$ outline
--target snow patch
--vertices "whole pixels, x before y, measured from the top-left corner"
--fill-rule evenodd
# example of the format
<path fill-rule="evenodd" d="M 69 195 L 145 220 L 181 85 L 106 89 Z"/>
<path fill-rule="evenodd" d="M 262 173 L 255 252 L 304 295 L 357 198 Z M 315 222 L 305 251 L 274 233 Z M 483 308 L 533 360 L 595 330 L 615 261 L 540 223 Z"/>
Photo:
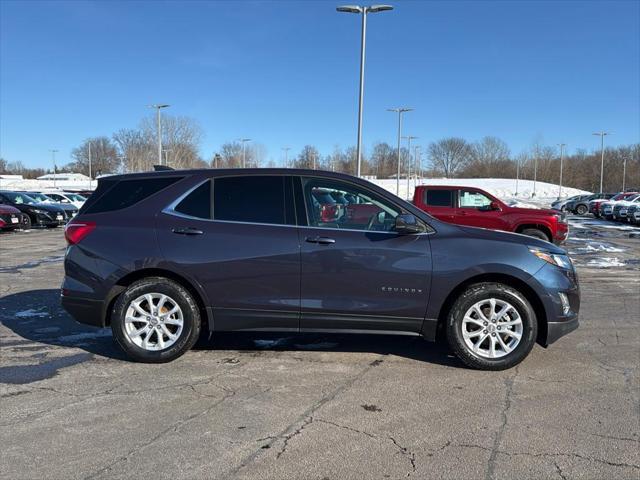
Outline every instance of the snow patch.
<path fill-rule="evenodd" d="M 602 268 L 619 267 L 625 266 L 625 263 L 620 260 L 619 258 L 615 257 L 600 257 L 602 258 L 592 259 L 587 263 L 587 266 L 592 267 Z"/>
<path fill-rule="evenodd" d="M 42 309 L 35 310 L 33 309 L 29 309 L 27 310 L 21 311 L 16 313 L 15 316 L 18 318 L 42 317 L 45 317 L 49 315 L 47 312 L 43 312 Z"/>

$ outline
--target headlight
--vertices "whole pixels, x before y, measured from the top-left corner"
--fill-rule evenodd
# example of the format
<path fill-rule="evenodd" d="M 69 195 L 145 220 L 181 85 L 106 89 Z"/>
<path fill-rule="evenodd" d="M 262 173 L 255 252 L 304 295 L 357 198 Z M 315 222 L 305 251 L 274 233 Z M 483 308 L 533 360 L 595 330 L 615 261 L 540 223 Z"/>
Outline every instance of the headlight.
<path fill-rule="evenodd" d="M 539 258 L 549 263 L 564 269 L 571 269 L 572 264 L 568 256 L 561 254 L 557 254 L 551 253 L 547 251 L 535 248 L 529 248 L 530 252 L 537 256 Z"/>
<path fill-rule="evenodd" d="M 564 213 L 558 214 L 554 214 L 554 215 L 559 223 L 567 223 L 567 218 L 566 213 L 562 212 Z"/>
<path fill-rule="evenodd" d="M 44 210 L 38 209 L 33 209 L 32 211 L 37 214 L 47 214 L 48 212 Z"/>

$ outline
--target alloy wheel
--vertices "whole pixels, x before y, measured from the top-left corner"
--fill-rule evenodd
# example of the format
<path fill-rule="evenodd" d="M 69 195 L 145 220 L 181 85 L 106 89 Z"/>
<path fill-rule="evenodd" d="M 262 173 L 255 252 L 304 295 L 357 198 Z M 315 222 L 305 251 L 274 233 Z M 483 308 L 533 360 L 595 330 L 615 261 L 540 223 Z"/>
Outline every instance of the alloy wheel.
<path fill-rule="evenodd" d="M 503 357 L 509 354 L 519 345 L 523 332 L 523 324 L 521 316 L 515 307 L 506 301 L 495 298 L 489 298 L 476 303 L 468 309 L 464 316 L 462 324 L 462 333 L 465 346 L 475 355 L 485 358 L 494 359 Z"/>
<path fill-rule="evenodd" d="M 173 345 L 181 335 L 184 325 L 184 318 L 182 310 L 175 300 L 167 295 L 160 293 L 147 293 L 131 301 L 125 314 L 125 332 L 130 341 L 142 348 L 149 351 L 163 350 Z"/>

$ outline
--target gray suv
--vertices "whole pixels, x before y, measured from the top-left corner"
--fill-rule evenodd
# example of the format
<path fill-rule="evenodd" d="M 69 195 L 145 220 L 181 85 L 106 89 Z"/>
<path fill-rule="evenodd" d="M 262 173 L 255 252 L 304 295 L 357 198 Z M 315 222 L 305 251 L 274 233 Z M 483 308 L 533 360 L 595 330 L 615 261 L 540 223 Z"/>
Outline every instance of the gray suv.
<path fill-rule="evenodd" d="M 575 270 L 565 251 L 547 242 L 522 235 L 444 223 L 366 180 L 330 172 L 284 169 L 205 170 L 160 171 L 100 178 L 98 187 L 65 230 L 68 243 L 61 304 L 79 322 L 111 328 L 116 341 L 132 359 L 145 362 L 167 362 L 190 350 L 200 335 L 228 331 L 339 332 L 414 335 L 430 340 L 445 336 L 454 353 L 469 367 L 491 370 L 510 368 L 524 359 L 537 341 L 545 347 L 577 327 L 580 298 Z"/>

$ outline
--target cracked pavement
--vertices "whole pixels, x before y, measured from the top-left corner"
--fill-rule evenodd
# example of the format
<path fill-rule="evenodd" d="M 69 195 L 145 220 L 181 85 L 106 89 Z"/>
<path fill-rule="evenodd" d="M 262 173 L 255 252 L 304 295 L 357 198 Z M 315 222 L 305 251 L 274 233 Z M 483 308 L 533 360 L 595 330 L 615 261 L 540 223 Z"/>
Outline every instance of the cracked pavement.
<path fill-rule="evenodd" d="M 640 475 L 640 333 L 640 277 L 638 267 L 630 263 L 621 268 L 579 268 L 583 297 L 580 328 L 547 349 L 537 346 L 518 368 L 502 372 L 479 372 L 466 369 L 442 346 L 411 337 L 327 335 L 219 335 L 168 365 L 147 365 L 128 362 L 117 349 L 108 331 L 75 324 L 59 305 L 64 243 L 61 229 L 0 235 L 0 443 L 0 478 L 101 479 L 105 478 L 248 479 L 476 478 L 481 479 L 638 479 Z M 640 239 L 607 233 L 607 241 L 621 245 L 629 257 L 640 258 Z"/>

